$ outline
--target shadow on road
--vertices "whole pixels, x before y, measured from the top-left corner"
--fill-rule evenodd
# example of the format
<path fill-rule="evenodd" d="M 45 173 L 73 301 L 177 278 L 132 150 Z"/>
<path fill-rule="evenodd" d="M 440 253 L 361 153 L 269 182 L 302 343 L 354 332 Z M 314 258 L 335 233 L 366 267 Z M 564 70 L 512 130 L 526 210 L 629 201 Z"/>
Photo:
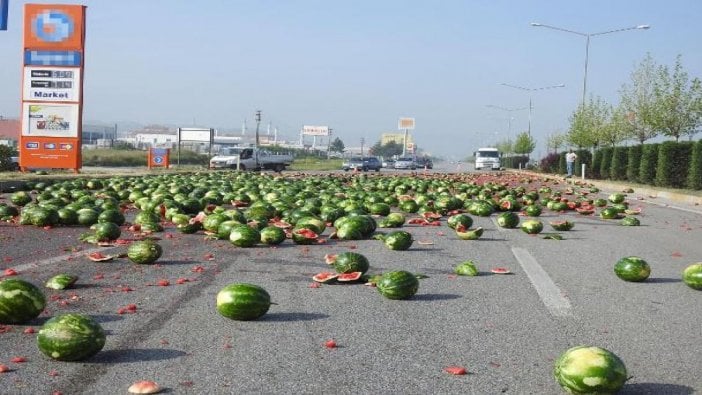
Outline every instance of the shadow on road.
<path fill-rule="evenodd" d="M 694 393 L 694 389 L 690 387 L 681 385 L 656 383 L 638 383 L 636 384 L 627 384 L 619 392 L 620 395 L 649 395 L 689 395 Z"/>
<path fill-rule="evenodd" d="M 96 363 L 130 363 L 166 360 L 181 357 L 186 355 L 186 352 L 177 350 L 151 348 L 153 349 L 135 349 L 113 350 L 100 351 L 97 355 L 87 362 Z"/>
<path fill-rule="evenodd" d="M 293 312 L 283 312 L 279 313 L 271 313 L 267 314 L 257 321 L 287 322 L 298 321 L 307 321 L 323 319 L 329 318 L 329 315 L 317 313 Z"/>
<path fill-rule="evenodd" d="M 681 282 L 683 281 L 679 278 L 649 278 L 643 282 L 650 283 L 676 283 Z"/>

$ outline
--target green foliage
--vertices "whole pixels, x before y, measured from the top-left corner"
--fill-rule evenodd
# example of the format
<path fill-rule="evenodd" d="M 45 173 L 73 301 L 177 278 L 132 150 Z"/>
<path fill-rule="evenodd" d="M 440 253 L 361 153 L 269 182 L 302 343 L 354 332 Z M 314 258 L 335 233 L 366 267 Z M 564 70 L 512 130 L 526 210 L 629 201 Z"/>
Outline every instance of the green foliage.
<path fill-rule="evenodd" d="M 621 100 L 620 106 L 626 117 L 627 122 L 625 130 L 628 138 L 632 138 L 642 144 L 649 139 L 654 138 L 659 134 L 655 124 L 655 119 L 658 108 L 655 95 L 655 82 L 657 78 L 656 70 L 658 67 L 649 52 L 636 69 L 631 74 L 631 81 L 630 85 L 624 84 L 620 90 Z"/>
<path fill-rule="evenodd" d="M 565 145 L 567 140 L 567 136 L 559 133 L 548 135 L 547 140 L 547 151 L 551 151 L 551 150 L 555 153 L 557 153 L 561 147 Z"/>
<path fill-rule="evenodd" d="M 592 155 L 590 151 L 582 149 L 575 151 L 577 156 L 576 160 L 574 164 L 574 175 L 580 177 L 578 176 L 582 176 L 582 164 L 586 164 L 586 173 L 592 171 L 587 168 L 592 162 Z"/>
<path fill-rule="evenodd" d="M 531 135 L 526 132 L 521 132 L 523 133 L 518 134 L 515 141 L 513 149 L 515 154 L 523 155 L 527 156 L 532 153 L 536 145 L 535 141 Z"/>
<path fill-rule="evenodd" d="M 496 143 L 495 146 L 502 155 L 506 155 L 510 154 L 514 152 L 514 145 L 510 138 L 506 139 L 508 140 L 503 140 Z"/>
<path fill-rule="evenodd" d="M 612 158 L 609 175 L 612 180 L 622 180 L 626 179 L 626 174 L 628 162 L 628 147 L 621 146 L 617 146 L 613 148 L 612 154 Z"/>
<path fill-rule="evenodd" d="M 382 144 L 379 140 L 377 143 L 370 148 L 370 153 L 375 156 L 379 156 L 383 157 L 388 158 L 398 155 L 402 155 L 403 151 L 403 147 L 402 144 L 392 141 L 387 142 L 386 144 Z"/>
<path fill-rule="evenodd" d="M 123 141 L 115 141 L 114 146 L 113 144 L 112 149 L 117 150 L 136 150 L 136 149 L 133 144 Z"/>
<path fill-rule="evenodd" d="M 667 66 L 659 66 L 654 88 L 657 107 L 653 121 L 656 128 L 666 136 L 673 137 L 678 141 L 681 136 L 688 135 L 693 136 L 702 123 L 702 81 L 696 77 L 690 81 L 687 72 L 683 68 L 680 55 L 678 55 L 672 74 Z"/>
<path fill-rule="evenodd" d="M 636 182 L 638 181 L 641 159 L 643 148 L 643 144 L 636 144 L 628 148 L 628 158 L 626 172 L 626 179 L 632 182 Z"/>
<path fill-rule="evenodd" d="M 642 147 L 642 152 L 639 171 L 638 181 L 645 184 L 651 184 L 655 181 L 658 156 L 658 152 L 659 144 L 647 144 Z"/>
<path fill-rule="evenodd" d="M 593 178 L 597 179 L 602 178 L 600 172 L 601 162 L 602 164 L 603 153 L 601 149 L 597 149 L 594 153 L 591 166 L 590 167 L 591 178 Z"/>
<path fill-rule="evenodd" d="M 11 157 L 17 155 L 15 149 L 9 146 L 3 145 L 0 144 L 0 171 L 5 171 L 12 170 L 14 165 L 11 160 Z"/>
<path fill-rule="evenodd" d="M 331 143 L 329 149 L 333 152 L 343 153 L 345 149 L 345 146 L 342 140 L 338 137 L 336 137 Z"/>
<path fill-rule="evenodd" d="M 702 140 L 698 140 L 694 145 L 692 149 L 689 172 L 687 182 L 687 187 L 694 190 L 698 190 L 702 189 Z"/>
<path fill-rule="evenodd" d="M 600 164 L 599 170 L 599 174 L 602 179 L 609 179 L 612 160 L 613 147 L 601 147 L 602 154 L 602 158 Z"/>
<path fill-rule="evenodd" d="M 567 172 L 567 167 L 566 160 L 565 156 L 567 152 L 561 152 L 559 156 L 558 169 L 558 173 L 561 174 L 566 174 Z"/>
<path fill-rule="evenodd" d="M 137 150 L 92 149 L 90 150 L 83 150 L 82 155 L 82 160 L 83 166 L 97 166 L 124 167 L 147 166 L 147 151 Z M 181 150 L 180 155 L 180 164 L 201 165 L 205 166 L 209 163 L 207 156 L 188 150 Z M 170 162 L 172 166 L 177 163 L 178 157 L 177 151 L 171 149 L 170 156 Z"/>
<path fill-rule="evenodd" d="M 603 142 L 607 129 L 612 113 L 612 106 L 598 96 L 595 100 L 592 96 L 588 102 L 580 105 L 573 113 L 570 118 L 570 129 L 568 133 L 568 140 L 571 144 L 581 148 L 584 147 L 597 147 Z"/>
<path fill-rule="evenodd" d="M 658 160 L 656 169 L 655 184 L 659 186 L 681 188 L 686 185 L 692 150 L 692 143 L 688 142 L 678 142 L 669 141 L 661 143 L 658 152 Z"/>
<path fill-rule="evenodd" d="M 511 156 L 503 156 L 501 160 L 502 166 L 506 168 L 519 169 L 521 164 L 521 169 L 525 169 L 529 160 L 529 157 L 525 155 L 515 155 Z"/>

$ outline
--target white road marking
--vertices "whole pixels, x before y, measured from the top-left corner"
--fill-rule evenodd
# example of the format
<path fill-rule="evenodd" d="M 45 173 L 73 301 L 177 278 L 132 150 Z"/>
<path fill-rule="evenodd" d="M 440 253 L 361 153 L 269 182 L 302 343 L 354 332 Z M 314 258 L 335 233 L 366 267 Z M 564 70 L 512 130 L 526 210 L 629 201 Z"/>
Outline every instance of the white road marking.
<path fill-rule="evenodd" d="M 545 306 L 552 315 L 562 317 L 568 317 L 573 315 L 570 302 L 563 296 L 561 290 L 552 280 L 546 272 L 526 249 L 517 247 L 511 249 L 513 254 L 529 278 Z"/>

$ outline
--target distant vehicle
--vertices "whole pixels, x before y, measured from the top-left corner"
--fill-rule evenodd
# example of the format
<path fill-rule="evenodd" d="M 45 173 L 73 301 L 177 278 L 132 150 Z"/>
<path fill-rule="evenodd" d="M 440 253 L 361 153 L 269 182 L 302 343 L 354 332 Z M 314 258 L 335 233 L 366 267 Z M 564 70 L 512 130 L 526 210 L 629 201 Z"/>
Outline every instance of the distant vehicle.
<path fill-rule="evenodd" d="M 433 169 L 433 163 L 430 157 L 419 157 L 415 159 L 416 166 L 419 168 Z"/>
<path fill-rule="evenodd" d="M 499 150 L 496 148 L 481 148 L 474 153 L 475 157 L 475 170 L 501 170 L 501 163 Z"/>
<path fill-rule="evenodd" d="M 385 159 L 384 161 L 383 159 L 382 166 L 384 168 L 394 168 L 395 160 L 393 159 Z"/>
<path fill-rule="evenodd" d="M 292 164 L 294 158 L 290 155 L 280 154 L 276 154 L 256 148 L 234 147 L 226 147 L 221 151 L 219 155 L 213 157 L 210 161 L 210 168 L 215 169 L 226 168 L 244 170 L 272 170 L 280 172 Z"/>
<path fill-rule="evenodd" d="M 365 157 L 361 158 L 359 157 L 357 158 L 352 158 L 342 164 L 342 170 L 347 171 L 351 170 L 364 171 L 368 171 L 373 170 L 379 172 L 382 166 L 381 162 L 375 157 Z"/>
<path fill-rule="evenodd" d="M 12 171 L 18 171 L 20 168 L 19 161 L 19 157 L 15 156 L 13 156 L 12 158 L 11 156 L 10 166 Z"/>
<path fill-rule="evenodd" d="M 417 166 L 413 158 L 411 157 L 400 157 L 395 161 L 394 168 L 397 169 L 405 169 L 415 170 Z"/>

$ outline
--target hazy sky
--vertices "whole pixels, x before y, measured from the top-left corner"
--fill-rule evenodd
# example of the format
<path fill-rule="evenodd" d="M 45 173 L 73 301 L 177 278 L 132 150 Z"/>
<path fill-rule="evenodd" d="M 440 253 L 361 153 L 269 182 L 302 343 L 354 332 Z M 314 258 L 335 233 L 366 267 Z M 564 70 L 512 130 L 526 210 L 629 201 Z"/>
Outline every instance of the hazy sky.
<path fill-rule="evenodd" d="M 547 134 L 568 129 L 568 118 L 581 99 L 586 38 L 550 29 L 529 26 L 534 21 L 587 33 L 594 33 L 649 23 L 652 29 L 621 32 L 591 38 L 587 91 L 615 104 L 622 84 L 648 51 L 658 63 L 672 64 L 679 53 L 690 76 L 702 77 L 702 1 L 603 0 L 583 1 L 355 0 L 351 1 L 309 0 L 190 1 L 172 0 L 90 0 L 63 2 L 87 5 L 87 22 L 84 121 L 155 123 L 238 129 L 246 118 L 251 129 L 255 110 L 263 110 L 262 130 L 270 121 L 282 136 L 294 139 L 303 125 L 329 125 L 347 146 L 358 146 L 362 137 L 372 145 L 383 132 L 397 131 L 397 118 L 407 116 L 416 118 L 415 143 L 436 155 L 463 158 L 479 146 L 507 138 L 511 116 L 511 136 L 528 128 L 528 110 L 506 111 L 485 107 L 490 104 L 510 108 L 528 107 L 530 93 L 498 85 L 502 82 L 532 88 L 563 84 L 567 87 L 533 92 L 532 133 L 538 142 L 535 154 L 544 153 Z M 20 110 L 22 4 L 26 1 L 10 0 L 9 31 L 0 31 L 0 116 L 17 117 Z"/>

